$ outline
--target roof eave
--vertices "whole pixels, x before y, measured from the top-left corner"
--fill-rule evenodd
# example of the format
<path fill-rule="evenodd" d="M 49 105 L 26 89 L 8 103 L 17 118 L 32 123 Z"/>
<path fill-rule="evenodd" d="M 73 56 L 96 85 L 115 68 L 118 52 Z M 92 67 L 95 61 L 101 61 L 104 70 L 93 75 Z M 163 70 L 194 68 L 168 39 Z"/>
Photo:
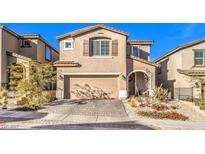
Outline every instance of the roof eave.
<path fill-rule="evenodd" d="M 196 45 L 200 43 L 205 42 L 205 38 L 204 38 L 194 41 L 188 43 L 177 47 L 172 50 L 168 52 L 164 55 L 160 57 L 154 61 L 156 63 L 166 58 L 172 54 L 173 54 L 183 49 L 185 49 L 192 46 Z"/>
<path fill-rule="evenodd" d="M 129 33 L 125 32 L 123 32 L 119 30 L 109 27 L 102 25 L 95 25 L 97 26 L 93 26 L 87 29 L 83 30 L 82 31 L 82 32 L 75 31 L 77 32 L 73 33 L 75 32 L 72 32 L 58 36 L 56 39 L 59 41 L 64 38 L 67 37 L 74 37 L 81 34 L 94 30 L 98 28 L 100 28 L 108 30 L 113 32 L 118 33 L 122 35 L 129 36 Z"/>
<path fill-rule="evenodd" d="M 143 59 L 132 56 L 129 56 L 128 54 L 127 58 L 129 58 L 133 60 L 137 60 L 136 61 L 144 63 L 152 66 L 157 67 L 158 65 L 157 64 Z"/>

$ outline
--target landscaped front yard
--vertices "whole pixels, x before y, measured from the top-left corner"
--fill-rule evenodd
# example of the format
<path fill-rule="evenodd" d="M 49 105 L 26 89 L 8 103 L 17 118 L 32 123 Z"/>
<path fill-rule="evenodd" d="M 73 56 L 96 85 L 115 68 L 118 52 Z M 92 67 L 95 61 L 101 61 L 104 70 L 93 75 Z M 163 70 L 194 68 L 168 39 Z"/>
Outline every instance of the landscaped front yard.
<path fill-rule="evenodd" d="M 184 101 L 165 101 L 167 102 L 155 101 L 151 99 L 153 98 L 138 98 L 138 104 L 136 107 L 132 107 L 132 105 L 129 100 L 124 101 L 125 109 L 126 107 L 127 112 L 131 118 L 132 119 L 166 119 L 184 121 L 193 121 L 200 122 L 205 121 L 205 111 L 201 110 L 200 109 L 200 108 L 193 103 L 192 102 Z"/>

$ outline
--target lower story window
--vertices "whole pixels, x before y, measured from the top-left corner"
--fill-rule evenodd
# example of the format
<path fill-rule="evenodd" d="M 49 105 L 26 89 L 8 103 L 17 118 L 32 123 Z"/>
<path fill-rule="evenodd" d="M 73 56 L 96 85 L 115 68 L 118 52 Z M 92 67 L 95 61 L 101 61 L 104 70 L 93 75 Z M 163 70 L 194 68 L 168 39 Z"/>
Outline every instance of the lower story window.
<path fill-rule="evenodd" d="M 104 39 L 99 39 L 97 40 L 92 40 L 91 43 L 91 51 L 90 56 L 109 56 L 110 54 L 110 40 Z"/>

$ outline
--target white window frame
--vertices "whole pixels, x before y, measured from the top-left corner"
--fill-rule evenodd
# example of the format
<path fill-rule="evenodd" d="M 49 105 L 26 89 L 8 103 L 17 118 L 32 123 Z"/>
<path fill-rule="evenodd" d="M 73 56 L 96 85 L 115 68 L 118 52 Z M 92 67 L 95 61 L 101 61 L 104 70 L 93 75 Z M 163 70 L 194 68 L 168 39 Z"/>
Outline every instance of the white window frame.
<path fill-rule="evenodd" d="M 140 57 L 140 52 L 139 47 L 141 46 L 137 45 L 132 45 L 132 49 L 131 52 L 132 56 L 134 56 L 133 52 L 133 48 L 136 47 L 138 48 L 137 54 L 138 56 L 136 57 Z"/>
<path fill-rule="evenodd" d="M 93 39 L 95 40 L 91 40 L 90 43 L 90 51 L 93 52 L 92 49 L 92 42 L 95 41 L 100 41 L 100 46 L 99 44 L 100 50 L 100 55 L 97 56 L 93 55 L 94 56 L 88 56 L 91 58 L 107 58 L 111 57 L 112 52 L 112 48 L 111 45 L 112 47 L 111 40 L 109 39 Z M 109 55 L 101 55 L 102 54 L 101 51 L 101 41 L 109 41 Z"/>
<path fill-rule="evenodd" d="M 63 43 L 63 50 L 73 50 L 73 45 L 74 47 L 73 43 L 73 40 L 64 40 Z M 67 43 L 71 43 L 71 48 L 66 48 L 65 44 Z"/>
<path fill-rule="evenodd" d="M 204 66 L 204 50 L 200 49 L 196 49 L 195 51 L 194 49 L 194 65 L 197 66 Z M 201 58 L 196 58 L 195 55 L 196 52 L 202 52 L 203 53 L 203 57 Z M 201 65 L 196 65 L 195 60 L 198 59 L 202 59 L 203 60 L 203 64 Z"/>

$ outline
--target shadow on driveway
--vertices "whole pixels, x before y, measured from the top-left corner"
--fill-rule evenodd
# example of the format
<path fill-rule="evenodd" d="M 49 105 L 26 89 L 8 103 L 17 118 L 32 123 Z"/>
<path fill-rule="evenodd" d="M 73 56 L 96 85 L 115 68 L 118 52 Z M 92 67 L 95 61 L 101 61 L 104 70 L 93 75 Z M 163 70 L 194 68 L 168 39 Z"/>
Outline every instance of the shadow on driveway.
<path fill-rule="evenodd" d="M 0 119 L 1 123 L 6 122 L 17 122 L 31 120 L 37 120 L 42 118 L 48 115 L 48 113 L 44 113 L 34 112 L 29 111 L 25 112 L 26 111 L 15 111 L 9 110 L 11 111 L 7 110 L 1 110 L 0 113 Z"/>
<path fill-rule="evenodd" d="M 62 130 L 154 130 L 154 128 L 150 127 L 137 123 L 135 122 L 137 121 L 129 121 L 127 122 L 121 122 L 103 123 L 94 123 L 76 124 L 69 124 L 51 125 L 44 125 L 40 126 L 32 127 L 32 129 L 45 129 Z"/>

